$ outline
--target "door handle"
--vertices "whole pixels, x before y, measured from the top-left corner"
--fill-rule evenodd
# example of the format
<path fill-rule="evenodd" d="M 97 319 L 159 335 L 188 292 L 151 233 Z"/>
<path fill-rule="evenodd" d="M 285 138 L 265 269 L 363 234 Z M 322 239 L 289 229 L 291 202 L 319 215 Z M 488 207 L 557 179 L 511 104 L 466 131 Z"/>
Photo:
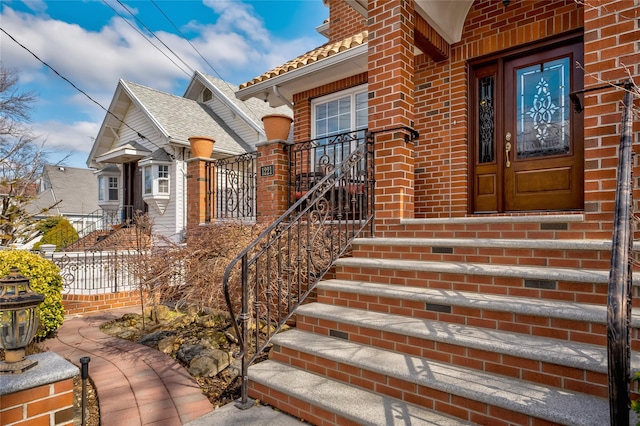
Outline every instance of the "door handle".
<path fill-rule="evenodd" d="M 509 142 L 508 141 L 505 145 L 505 152 L 506 164 L 506 168 L 509 168 L 511 164 L 509 156 L 511 149 L 511 143 Z"/>

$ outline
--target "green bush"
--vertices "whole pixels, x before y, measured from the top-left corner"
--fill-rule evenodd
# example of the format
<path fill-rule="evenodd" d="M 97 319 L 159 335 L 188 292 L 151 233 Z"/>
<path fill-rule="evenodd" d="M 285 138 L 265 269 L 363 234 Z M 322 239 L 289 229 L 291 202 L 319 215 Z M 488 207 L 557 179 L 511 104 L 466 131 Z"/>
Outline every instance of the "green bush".
<path fill-rule="evenodd" d="M 39 221 L 36 226 L 37 230 L 44 234 L 48 232 L 57 225 L 62 220 L 66 220 L 61 216 L 51 216 L 46 218 Z"/>
<path fill-rule="evenodd" d="M 46 231 L 40 241 L 34 245 L 34 249 L 38 250 L 42 244 L 54 244 L 58 250 L 66 247 L 78 240 L 78 233 L 67 219 L 60 217 L 45 219 L 42 224 L 42 229 L 45 229 L 52 224 L 55 219 L 57 223 Z"/>
<path fill-rule="evenodd" d="M 19 269 L 19 273 L 30 279 L 30 285 L 32 290 L 45 296 L 44 300 L 39 307 L 40 324 L 36 337 L 44 337 L 58 328 L 64 322 L 64 309 L 62 303 L 62 297 L 63 281 L 58 267 L 52 262 L 36 254 L 22 250 L 0 250 L 0 278 L 8 275 L 11 268 L 15 266 Z"/>

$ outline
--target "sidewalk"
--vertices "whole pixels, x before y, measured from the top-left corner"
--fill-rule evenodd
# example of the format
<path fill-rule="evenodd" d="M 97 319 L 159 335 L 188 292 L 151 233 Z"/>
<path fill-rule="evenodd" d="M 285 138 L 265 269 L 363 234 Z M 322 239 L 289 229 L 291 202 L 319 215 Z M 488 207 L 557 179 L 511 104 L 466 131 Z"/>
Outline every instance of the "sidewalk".
<path fill-rule="evenodd" d="M 239 410 L 231 405 L 220 408 L 214 412 L 211 404 L 201 391 L 197 384 L 183 367 L 173 359 L 154 349 L 102 333 L 99 328 L 103 323 L 119 317 L 128 312 L 139 312 L 130 308 L 97 313 L 80 317 L 67 318 L 58 330 L 56 338 L 46 340 L 43 346 L 79 366 L 81 357 L 90 356 L 89 375 L 95 386 L 100 406 L 101 424 L 105 426 L 139 426 L 146 425 L 179 426 L 192 422 L 193 426 L 222 425 L 255 425 L 300 423 L 293 418 L 265 407 L 257 407 L 247 410 Z M 276 418 L 271 417 L 271 413 L 276 414 Z"/>

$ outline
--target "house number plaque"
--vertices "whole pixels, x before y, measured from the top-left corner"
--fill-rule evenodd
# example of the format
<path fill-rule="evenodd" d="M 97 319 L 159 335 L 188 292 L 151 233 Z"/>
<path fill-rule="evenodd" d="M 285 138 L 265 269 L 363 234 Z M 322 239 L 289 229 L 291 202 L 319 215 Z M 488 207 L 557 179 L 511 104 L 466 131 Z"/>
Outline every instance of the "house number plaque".
<path fill-rule="evenodd" d="M 260 169 L 260 176 L 263 177 L 273 176 L 274 174 L 274 165 L 269 165 L 265 166 L 261 166 Z"/>

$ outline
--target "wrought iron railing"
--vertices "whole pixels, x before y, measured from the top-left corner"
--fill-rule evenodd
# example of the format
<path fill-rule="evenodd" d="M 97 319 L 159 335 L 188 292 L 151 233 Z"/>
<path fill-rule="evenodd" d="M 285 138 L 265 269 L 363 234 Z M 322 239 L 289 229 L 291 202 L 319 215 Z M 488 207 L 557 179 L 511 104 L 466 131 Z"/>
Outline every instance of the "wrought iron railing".
<path fill-rule="evenodd" d="M 366 130 L 358 130 L 297 143 L 289 147 L 289 161 L 290 165 L 289 174 L 289 206 L 295 202 L 313 186 L 323 178 L 328 168 L 340 163 L 361 144 L 365 142 Z"/>
<path fill-rule="evenodd" d="M 239 407 L 248 409 L 248 368 L 268 346 L 272 338 L 287 322 L 332 266 L 335 261 L 347 251 L 352 241 L 370 224 L 371 235 L 373 231 L 374 204 L 373 145 L 372 139 L 363 137 L 352 152 L 346 154 L 338 164 L 325 164 L 324 174 L 281 216 L 272 224 L 251 244 L 232 261 L 225 271 L 223 283 L 224 294 L 240 346 L 237 356 L 242 359 L 242 392 Z"/>
<path fill-rule="evenodd" d="M 69 228 L 52 234 L 47 237 L 48 243 L 56 245 L 58 250 L 68 249 L 66 248 L 73 246 L 75 250 L 81 250 L 90 249 L 96 241 L 111 231 L 118 226 L 125 226 L 134 222 L 136 213 L 133 206 L 124 206 L 117 209 L 109 210 L 99 209 L 84 217 L 83 222 L 87 224 L 80 230 L 71 229 Z M 104 235 L 97 235 L 102 231 Z"/>
<path fill-rule="evenodd" d="M 205 209 L 205 220 L 208 224 L 211 220 L 231 219 L 254 220 L 256 215 L 256 164 L 257 152 L 253 152 L 225 158 L 210 160 L 205 163 L 205 171 L 207 178 Z"/>
<path fill-rule="evenodd" d="M 632 157 L 633 93 L 633 86 L 629 83 L 624 86 L 625 91 L 617 175 L 617 189 L 615 202 L 614 225 L 609 283 L 607 315 L 608 366 L 610 419 L 611 425 L 622 426 L 629 425 L 630 356 L 630 326 L 632 298 L 632 253 L 633 231 L 632 210 L 633 206 L 632 173 L 633 162 Z"/>

